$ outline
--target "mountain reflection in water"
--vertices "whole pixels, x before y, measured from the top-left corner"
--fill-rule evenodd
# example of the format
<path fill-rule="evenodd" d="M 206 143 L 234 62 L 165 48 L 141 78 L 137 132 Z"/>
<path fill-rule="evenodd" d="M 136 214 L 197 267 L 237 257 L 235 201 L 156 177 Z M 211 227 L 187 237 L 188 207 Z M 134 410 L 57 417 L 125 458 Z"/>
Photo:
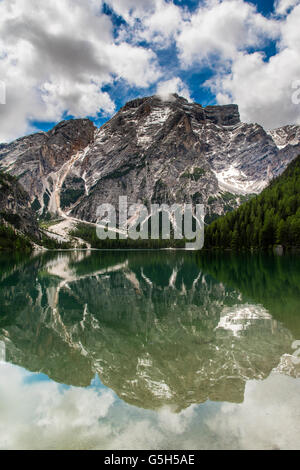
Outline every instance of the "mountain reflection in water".
<path fill-rule="evenodd" d="M 43 373 L 57 383 L 79 387 L 89 387 L 96 376 L 123 401 L 141 408 L 156 410 L 166 406 L 177 413 L 193 405 L 208 401 L 238 403 L 243 403 L 246 383 L 252 380 L 265 380 L 273 370 L 292 377 L 298 377 L 300 370 L 293 360 L 292 342 L 300 338 L 299 292 L 300 280 L 299 259 L 256 256 L 211 255 L 177 252 L 117 252 L 62 252 L 39 255 L 32 258 L 8 260 L 2 256 L 0 275 L 0 354 L 3 360 L 32 372 Z"/>

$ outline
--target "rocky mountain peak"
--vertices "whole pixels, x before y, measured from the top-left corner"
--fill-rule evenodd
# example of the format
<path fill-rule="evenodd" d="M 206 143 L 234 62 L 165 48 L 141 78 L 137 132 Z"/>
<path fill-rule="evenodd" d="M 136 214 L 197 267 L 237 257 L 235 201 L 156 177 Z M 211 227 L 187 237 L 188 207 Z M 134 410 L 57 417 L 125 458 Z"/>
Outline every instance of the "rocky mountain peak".
<path fill-rule="evenodd" d="M 41 132 L 20 138 L 15 141 L 0 148 L 0 168 L 5 171 L 10 173 L 16 177 L 30 195 L 32 204 L 42 215 L 45 211 L 56 212 L 57 208 L 55 191 L 55 187 L 60 184 L 60 172 L 64 172 L 64 167 L 72 163 L 72 159 L 76 159 L 85 148 L 94 141 L 96 128 L 90 119 L 72 119 L 61 122 L 48 132 Z"/>
<path fill-rule="evenodd" d="M 300 153 L 300 126 L 288 126 L 267 133 L 260 125 L 241 122 L 238 105 L 233 104 L 222 106 L 204 106 L 174 94 L 164 97 L 154 95 L 133 100 L 124 105 L 115 116 L 98 129 L 87 119 L 63 121 L 48 132 L 35 134 L 0 147 L 0 168 L 13 174 L 30 194 L 32 202 L 41 215 L 48 212 L 91 222 L 95 221 L 98 205 L 104 203 L 118 204 L 119 196 L 126 195 L 131 203 L 192 203 L 205 205 L 208 221 L 236 207 L 252 194 L 256 194 L 266 187 L 271 179 L 281 174 L 292 160 Z"/>
<path fill-rule="evenodd" d="M 237 125 L 241 122 L 240 117 L 238 105 L 234 104 L 219 106 L 208 106 L 204 109 L 205 115 L 207 120 L 212 122 L 217 125 L 224 126 L 232 126 Z"/>
<path fill-rule="evenodd" d="M 240 123 L 240 117 L 238 105 L 234 104 L 219 106 L 211 106 L 203 107 L 201 104 L 190 102 L 186 99 L 176 94 L 171 94 L 166 97 L 161 97 L 157 95 L 133 100 L 129 102 L 122 108 L 120 110 L 116 117 L 124 114 L 142 118 L 149 115 L 154 111 L 158 109 L 164 110 L 165 109 L 171 110 L 174 112 L 182 112 L 188 116 L 195 117 L 195 119 L 202 123 L 210 122 L 217 125 L 226 126 L 232 126 Z"/>
<path fill-rule="evenodd" d="M 79 119 L 73 120 L 63 121 L 56 126 L 46 134 L 46 138 L 44 146 L 42 150 L 43 161 L 52 168 L 55 169 L 58 165 L 67 161 L 77 152 L 83 149 L 93 141 L 96 128 L 91 120 L 87 119 Z"/>

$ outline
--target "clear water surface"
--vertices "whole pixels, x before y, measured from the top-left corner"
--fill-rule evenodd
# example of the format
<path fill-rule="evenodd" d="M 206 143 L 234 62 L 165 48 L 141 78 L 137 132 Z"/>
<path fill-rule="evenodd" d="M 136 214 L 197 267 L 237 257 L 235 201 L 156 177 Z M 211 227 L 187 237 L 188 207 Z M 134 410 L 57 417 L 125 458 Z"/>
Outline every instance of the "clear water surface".
<path fill-rule="evenodd" d="M 0 256 L 0 449 L 300 449 L 300 358 L 300 323 L 300 258 L 295 256 L 278 257 L 258 255 L 214 255 L 179 252 L 53 252 L 26 257 Z"/>

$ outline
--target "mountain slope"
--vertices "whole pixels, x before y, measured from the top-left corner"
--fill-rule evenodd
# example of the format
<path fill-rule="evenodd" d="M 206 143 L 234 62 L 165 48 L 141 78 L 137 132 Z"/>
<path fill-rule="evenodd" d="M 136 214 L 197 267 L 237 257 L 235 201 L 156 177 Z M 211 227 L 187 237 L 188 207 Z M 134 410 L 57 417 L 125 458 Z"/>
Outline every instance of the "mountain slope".
<path fill-rule="evenodd" d="M 31 245 L 29 240 L 34 238 L 37 242 L 41 240 L 41 237 L 35 215 L 30 206 L 30 199 L 28 195 L 14 177 L 0 172 L 0 249 L 30 249 Z"/>
<path fill-rule="evenodd" d="M 211 247 L 230 248 L 255 247 L 266 248 L 277 243 L 286 246 L 300 246 L 300 156 L 298 156 L 289 166 L 282 175 L 273 181 L 268 188 L 263 191 L 258 197 L 243 205 L 236 211 L 216 221 L 206 229 L 205 245 L 209 248 Z"/>
<path fill-rule="evenodd" d="M 204 107 L 195 103 L 190 103 L 174 95 L 169 101 L 161 101 L 157 96 L 129 102 L 115 117 L 96 132 L 95 139 L 85 157 L 85 178 L 87 194 L 71 212 L 81 219 L 92 220 L 95 216 L 98 205 L 104 202 L 116 204 L 120 195 L 127 195 L 132 202 L 180 203 L 185 202 L 204 203 L 208 217 L 224 214 L 245 200 L 245 196 L 260 192 L 272 178 L 284 170 L 289 162 L 296 156 L 296 146 L 300 150 L 300 144 L 291 147 L 289 156 L 281 151 L 270 136 L 258 125 L 241 123 L 237 105 Z M 80 161 L 74 167 L 80 173 Z"/>
<path fill-rule="evenodd" d="M 42 214 L 48 212 L 57 213 L 58 205 L 58 192 L 70 165 L 80 156 L 80 152 L 92 142 L 95 128 L 92 122 L 87 119 L 74 120 L 64 121 L 54 127 L 51 131 L 34 134 L 19 139 L 9 144 L 5 144 L 0 147 L 0 168 L 8 172 L 17 177 L 20 182 L 30 195 L 33 208 Z"/>
<path fill-rule="evenodd" d="M 45 230 L 42 230 L 39 226 L 35 211 L 32 209 L 29 195 L 19 183 L 17 179 L 9 174 L 0 172 L 0 250 L 19 251 L 32 251 L 33 248 L 40 248 L 44 247 L 52 249 L 63 248 L 70 248 L 68 241 Z"/>
<path fill-rule="evenodd" d="M 206 207 L 207 221 L 234 209 L 252 195 L 261 192 L 273 178 L 282 173 L 287 166 L 300 152 L 300 137 L 299 126 L 290 126 L 267 133 L 260 125 L 241 123 L 237 105 L 203 107 L 173 94 L 167 101 L 155 96 L 130 101 L 109 121 L 98 130 L 90 120 L 74 120 L 63 122 L 47 133 L 39 133 L 0 147 L 0 167 L 18 177 L 20 182 L 30 194 L 34 209 L 44 216 L 47 212 L 95 223 L 97 208 L 102 203 L 118 204 L 119 195 L 127 195 L 130 203 L 203 203 Z"/>

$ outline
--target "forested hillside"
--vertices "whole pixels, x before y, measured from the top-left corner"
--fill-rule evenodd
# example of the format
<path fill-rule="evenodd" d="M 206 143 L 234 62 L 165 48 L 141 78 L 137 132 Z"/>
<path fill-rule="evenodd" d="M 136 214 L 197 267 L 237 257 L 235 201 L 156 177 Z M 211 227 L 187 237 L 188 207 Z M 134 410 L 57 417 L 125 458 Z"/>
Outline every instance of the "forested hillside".
<path fill-rule="evenodd" d="M 219 219 L 206 228 L 205 244 L 206 248 L 238 249 L 247 248 L 258 248 L 265 249 L 276 244 L 280 244 L 286 247 L 291 247 L 300 246 L 300 156 L 298 156 L 289 166 L 283 174 L 272 182 L 261 194 L 243 205 L 237 210 Z"/>
<path fill-rule="evenodd" d="M 66 248 L 70 248 L 69 244 L 60 243 L 55 240 L 50 238 L 40 229 L 36 215 L 30 204 L 30 198 L 28 194 L 20 184 L 17 179 L 9 174 L 0 171 L 0 251 L 32 251 L 34 245 L 43 246 L 50 249 Z"/>

